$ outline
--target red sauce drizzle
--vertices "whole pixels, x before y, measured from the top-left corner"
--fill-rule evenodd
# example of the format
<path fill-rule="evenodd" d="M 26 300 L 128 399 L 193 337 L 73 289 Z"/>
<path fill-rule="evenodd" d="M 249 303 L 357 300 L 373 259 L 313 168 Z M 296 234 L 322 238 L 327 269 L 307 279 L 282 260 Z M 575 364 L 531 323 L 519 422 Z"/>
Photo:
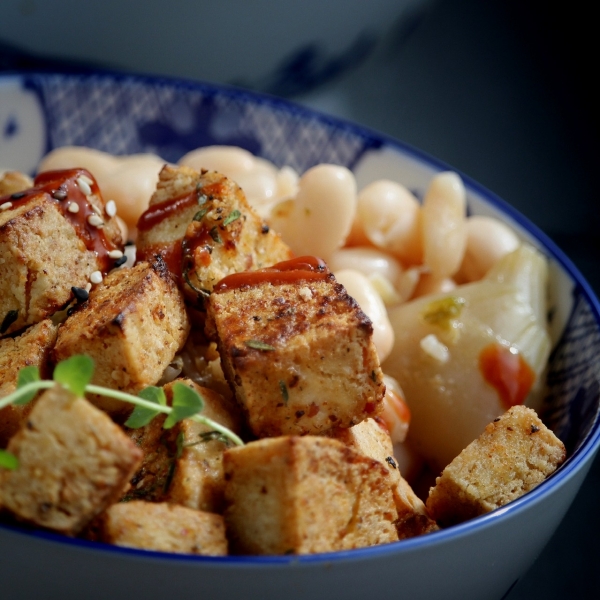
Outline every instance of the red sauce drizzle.
<path fill-rule="evenodd" d="M 44 194 L 59 207 L 63 214 L 70 222 L 88 250 L 95 253 L 98 259 L 99 269 L 105 273 L 112 267 L 114 261 L 108 257 L 108 253 L 118 248 L 106 235 L 102 227 L 94 227 L 88 223 L 88 217 L 96 214 L 86 195 L 82 192 L 77 183 L 77 179 L 83 175 L 89 178 L 92 182 L 90 187 L 94 195 L 101 196 L 97 183 L 91 174 L 84 168 L 50 171 L 39 174 L 35 179 L 33 188 L 0 198 L 0 203 L 11 202 L 13 209 L 30 201 L 35 197 Z M 68 209 L 70 203 L 75 203 L 78 207 L 78 212 L 72 213 Z M 103 216 L 103 220 L 107 219 Z"/>
<path fill-rule="evenodd" d="M 155 204 L 147 209 L 140 217 L 137 224 L 138 231 L 147 231 L 181 209 L 186 208 L 197 203 L 199 193 L 195 191 L 184 196 L 169 199 L 163 202 Z"/>
<path fill-rule="evenodd" d="M 482 350 L 479 357 L 479 368 L 485 380 L 496 389 L 500 397 L 501 402 L 506 410 L 513 406 L 523 404 L 528 395 L 535 380 L 535 373 L 520 353 L 498 343 L 492 343 Z"/>
<path fill-rule="evenodd" d="M 303 256 L 275 264 L 271 267 L 264 269 L 231 274 L 223 279 L 214 287 L 213 292 L 218 293 L 249 286 L 255 286 L 266 282 L 274 284 L 292 283 L 303 280 L 326 280 L 330 274 L 325 262 L 318 258 L 310 256 Z"/>

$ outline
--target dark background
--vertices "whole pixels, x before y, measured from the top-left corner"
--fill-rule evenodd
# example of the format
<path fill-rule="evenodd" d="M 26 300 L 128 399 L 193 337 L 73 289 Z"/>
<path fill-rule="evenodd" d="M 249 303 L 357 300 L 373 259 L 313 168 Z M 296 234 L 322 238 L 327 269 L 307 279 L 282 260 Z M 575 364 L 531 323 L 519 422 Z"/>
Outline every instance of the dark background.
<path fill-rule="evenodd" d="M 596 291 L 600 293 L 600 243 L 596 172 L 599 135 L 598 98 L 595 92 L 599 53 L 595 47 L 591 4 L 537 2 L 533 0 L 437 0 L 429 12 L 410 22 L 404 22 L 359 66 L 325 85 L 291 98 L 320 110 L 352 120 L 408 142 L 475 179 L 521 211 L 550 236 L 576 264 Z M 531 569 L 508 595 L 509 600 L 600 598 L 600 507 L 600 461 L 598 457 L 576 500 L 548 546 Z M 54 66 L 48 57 L 22 57 L 0 41 L 0 69 Z"/>

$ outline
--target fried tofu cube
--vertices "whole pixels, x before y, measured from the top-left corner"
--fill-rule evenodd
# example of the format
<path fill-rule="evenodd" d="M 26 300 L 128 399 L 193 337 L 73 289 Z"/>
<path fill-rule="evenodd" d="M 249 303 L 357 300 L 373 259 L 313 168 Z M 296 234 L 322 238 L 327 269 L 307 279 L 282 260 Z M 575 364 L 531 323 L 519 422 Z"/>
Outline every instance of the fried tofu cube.
<path fill-rule="evenodd" d="M 166 165 L 160 173 L 156 193 L 151 197 L 149 209 L 138 221 L 137 251 L 139 259 L 146 260 L 157 253 L 163 256 L 175 275 L 182 278 L 182 284 L 187 296 L 201 307 L 204 298 L 219 280 L 230 273 L 258 269 L 292 257 L 289 248 L 275 232 L 271 230 L 249 205 L 244 194 L 237 184 L 220 173 L 204 171 L 200 173 L 186 166 L 177 167 Z"/>
<path fill-rule="evenodd" d="M 225 528 L 222 516 L 166 503 L 152 503 L 140 501 L 114 504 L 102 515 L 99 540 L 119 546 L 167 552 L 214 556 L 227 556 L 227 540 L 225 536 Z"/>
<path fill-rule="evenodd" d="M 21 335 L 15 338 L 7 338 L 0 340 L 0 398 L 7 396 L 17 388 L 19 370 L 27 366 L 35 366 L 39 367 L 41 377 L 46 378 L 49 374 L 48 364 L 49 354 L 56 340 L 57 328 L 49 318 L 29 328 Z M 0 410 L 0 448 L 5 448 L 8 441 L 19 429 L 33 406 L 33 401 L 25 405 L 10 405 Z"/>
<path fill-rule="evenodd" d="M 0 470 L 0 505 L 14 515 L 16 519 L 68 535 L 75 535 L 98 514 L 118 499 L 141 460 L 141 452 L 135 445 L 107 415 L 82 398 L 77 398 L 58 384 L 41 395 L 28 418 L 26 425 L 9 441 L 8 450 L 17 457 L 20 466 L 14 471 Z"/>
<path fill-rule="evenodd" d="M 565 445 L 541 422 L 534 410 L 521 406 L 514 406 L 502 416 L 487 425 L 483 433 L 457 456 L 444 470 L 430 491 L 426 505 L 431 516 L 441 525 L 452 525 L 492 511 L 530 491 L 555 471 L 566 458 Z"/>
<path fill-rule="evenodd" d="M 87 354 L 96 362 L 92 383 L 135 394 L 147 386 L 154 385 L 160 380 L 165 369 L 185 342 L 189 331 L 189 323 L 182 295 L 163 261 L 158 257 L 154 263 L 141 263 L 130 269 L 116 269 L 105 278 L 103 285 L 93 289 L 87 302 L 82 305 L 60 326 L 53 358 L 58 362 L 76 354 Z M 101 408 L 113 414 L 131 410 L 131 406 L 120 401 L 91 395 L 90 400 Z"/>
<path fill-rule="evenodd" d="M 387 471 L 381 463 L 356 452 L 337 440 L 316 436 L 286 436 L 277 438 L 267 438 L 227 450 L 224 457 L 226 510 L 224 514 L 231 551 L 237 553 L 269 555 L 276 554 L 305 554 L 349 549 L 391 542 L 398 539 L 394 523 L 397 517 Z"/>
<path fill-rule="evenodd" d="M 245 285 L 247 274 L 241 274 L 235 279 L 243 285 L 229 285 L 227 277 L 208 299 L 206 330 L 208 337 L 217 341 L 223 371 L 247 417 L 251 430 L 259 437 L 293 434 L 321 434 L 334 427 L 349 427 L 380 412 L 385 388 L 377 354 L 372 339 L 372 322 L 329 272 L 320 279 L 302 279 L 306 276 L 299 270 L 292 281 L 278 280 L 278 271 L 265 271 Z M 294 261 L 273 266 L 277 270 Z"/>
<path fill-rule="evenodd" d="M 0 261 L 2 276 L 0 283 L 0 337 L 46 319 L 73 299 L 72 287 L 85 287 L 94 271 L 107 271 L 114 262 L 108 253 L 121 248 L 121 234 L 115 218 L 108 216 L 97 185 L 87 170 L 77 169 L 45 173 L 36 178 L 34 188 L 3 197 L 0 202 Z"/>
<path fill-rule="evenodd" d="M 224 489 L 223 454 L 230 444 L 208 426 L 189 419 L 184 419 L 175 426 L 180 440 L 174 470 L 166 499 L 173 503 L 199 510 L 218 513 L 222 512 Z M 218 393 L 187 380 L 183 382 L 192 387 L 203 397 L 205 404 L 201 414 L 239 434 L 241 426 L 241 416 L 239 407 L 233 403 L 229 402 Z M 173 384 L 167 384 L 165 390 L 169 399 Z"/>
<path fill-rule="evenodd" d="M 337 428 L 327 435 L 341 441 L 354 450 L 378 461 L 387 467 L 395 504 L 398 514 L 398 518 L 395 523 L 399 539 L 404 539 L 437 530 L 437 525 L 428 515 L 424 504 L 414 492 L 408 483 L 402 476 L 393 455 L 393 444 L 389 434 L 376 420 L 371 418 L 347 429 Z"/>

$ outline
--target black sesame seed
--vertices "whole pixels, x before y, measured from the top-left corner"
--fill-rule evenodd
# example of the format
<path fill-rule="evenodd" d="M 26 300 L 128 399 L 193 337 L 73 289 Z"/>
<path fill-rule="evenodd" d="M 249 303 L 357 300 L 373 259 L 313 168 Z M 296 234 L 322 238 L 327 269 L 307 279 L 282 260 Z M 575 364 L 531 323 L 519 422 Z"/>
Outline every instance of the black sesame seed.
<path fill-rule="evenodd" d="M 387 456 L 385 460 L 392 468 L 397 469 L 397 464 L 392 456 Z"/>
<path fill-rule="evenodd" d="M 263 234 L 267 234 L 268 233 L 270 229 L 269 226 L 265 225 L 263 225 L 261 229 L 261 231 Z"/>
<path fill-rule="evenodd" d="M 11 199 L 17 200 L 22 198 L 26 196 L 27 195 L 26 192 L 16 192 L 11 195 Z"/>
<path fill-rule="evenodd" d="M 124 245 L 127 246 L 132 246 L 136 243 L 135 242 L 131 240 L 127 240 L 129 241 L 126 241 Z"/>
<path fill-rule="evenodd" d="M 86 289 L 73 286 L 71 289 L 72 292 L 78 302 L 83 302 L 87 301 L 89 297 L 89 293 Z"/>
<path fill-rule="evenodd" d="M 61 201 L 66 199 L 67 197 L 67 191 L 64 189 L 58 188 L 60 189 L 54 190 L 52 191 L 51 196 L 55 199 Z"/>
<path fill-rule="evenodd" d="M 494 419 L 494 422 L 496 422 L 500 421 L 500 417 L 498 417 Z"/>
<path fill-rule="evenodd" d="M 120 267 L 121 266 L 127 262 L 127 257 L 128 256 L 124 255 L 119 258 L 115 260 L 114 266 L 116 267 Z"/>

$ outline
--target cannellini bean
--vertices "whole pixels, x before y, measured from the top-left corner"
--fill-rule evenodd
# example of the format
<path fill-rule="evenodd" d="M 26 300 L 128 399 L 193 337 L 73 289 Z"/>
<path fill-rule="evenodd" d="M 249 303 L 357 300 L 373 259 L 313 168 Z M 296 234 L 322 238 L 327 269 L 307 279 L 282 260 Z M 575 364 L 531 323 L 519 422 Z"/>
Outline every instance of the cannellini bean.
<path fill-rule="evenodd" d="M 315 255 L 327 260 L 331 257 L 332 253 L 342 246 L 350 230 L 356 211 L 356 183 L 353 173 L 344 167 L 326 164 L 322 164 L 308 170 L 299 180 L 297 196 L 292 200 L 286 200 L 274 206 L 270 220 L 271 224 L 296 255 Z"/>
<path fill-rule="evenodd" d="M 456 282 L 452 279 L 448 277 L 436 278 L 430 273 L 423 273 L 420 278 L 413 292 L 411 297 L 414 298 L 430 294 L 450 292 L 456 288 Z"/>
<path fill-rule="evenodd" d="M 452 172 L 444 172 L 435 176 L 431 182 L 425 196 L 422 211 L 423 240 L 424 252 L 424 263 L 430 270 L 432 275 L 437 278 L 441 278 L 453 275 L 459 268 L 465 252 L 467 238 L 466 221 L 466 194 L 464 186 L 459 176 Z"/>
<path fill-rule="evenodd" d="M 266 216 L 273 203 L 280 198 L 279 187 L 282 183 L 278 178 L 279 173 L 275 165 L 264 159 L 255 156 L 245 149 L 229 146 L 209 146 L 194 150 L 185 155 L 179 160 L 179 164 L 187 166 L 198 170 L 205 169 L 217 171 L 232 179 L 242 188 L 250 205 L 258 211 L 261 216 Z M 289 174 L 283 174 L 284 181 Z M 287 186 L 293 188 L 293 184 Z"/>
<path fill-rule="evenodd" d="M 393 378 L 384 374 L 384 382 L 386 386 L 386 391 L 383 402 L 383 409 L 380 415 L 387 427 L 391 437 L 393 444 L 402 443 L 405 439 L 408 431 L 410 420 L 410 410 L 405 402 L 402 390 L 398 382 Z"/>
<path fill-rule="evenodd" d="M 516 234 L 506 225 L 497 219 L 484 216 L 472 216 L 467 219 L 467 242 L 465 254 L 459 271 L 461 278 L 468 282 L 479 280 L 504 256 L 517 248 L 520 242 Z"/>
<path fill-rule="evenodd" d="M 417 200 L 409 190 L 400 184 L 386 180 L 379 180 L 365 187 L 359 194 L 357 211 L 358 219 L 368 239 L 376 246 L 391 252 L 407 264 L 420 264 L 422 257 L 422 246 L 420 221 L 421 215 L 421 209 Z"/>
<path fill-rule="evenodd" d="M 354 247 L 350 248 L 342 248 L 333 253 L 328 261 L 328 266 L 332 271 L 336 271 L 344 269 L 354 269 L 368 276 L 374 273 L 379 273 L 391 281 L 396 281 L 402 271 L 402 268 L 396 259 L 390 255 L 375 248 L 363 247 Z"/>
<path fill-rule="evenodd" d="M 283 166 L 277 174 L 277 198 L 282 199 L 294 197 L 297 195 L 298 191 L 299 175 L 295 170 L 288 166 Z"/>
<path fill-rule="evenodd" d="M 373 324 L 373 341 L 376 347 L 379 358 L 381 362 L 390 354 L 394 341 L 394 335 L 383 302 L 366 276 L 355 270 L 345 269 L 334 273 L 336 280 L 344 286 L 349 295 L 356 300 L 364 313 L 369 317 Z"/>
<path fill-rule="evenodd" d="M 135 228 L 139 216 L 145 211 L 158 180 L 158 173 L 166 162 L 154 154 L 141 154 L 126 156 L 114 156 L 104 152 L 84 147 L 63 147 L 50 152 L 42 161 L 38 168 L 39 172 L 51 170 L 81 167 L 87 169 L 96 179 L 105 201 L 114 200 L 117 205 L 118 214 L 131 229 Z"/>
<path fill-rule="evenodd" d="M 411 267 L 405 270 L 399 277 L 396 284 L 397 289 L 402 301 L 406 301 L 412 298 L 420 280 L 424 272 L 424 268 L 419 266 L 415 267 Z"/>

